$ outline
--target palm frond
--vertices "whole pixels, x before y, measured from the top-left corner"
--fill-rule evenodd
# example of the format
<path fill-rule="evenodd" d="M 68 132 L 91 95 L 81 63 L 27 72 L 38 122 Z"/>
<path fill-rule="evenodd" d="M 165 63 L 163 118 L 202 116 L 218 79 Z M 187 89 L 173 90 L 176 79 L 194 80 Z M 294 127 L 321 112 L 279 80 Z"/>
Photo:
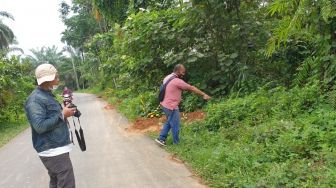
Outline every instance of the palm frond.
<path fill-rule="evenodd" d="M 14 42 L 14 38 L 15 38 L 14 34 L 11 29 L 7 26 L 1 23 L 3 22 L 0 22 L 0 23 L 0 48 L 2 49 L 6 48 L 11 44 Z"/>
<path fill-rule="evenodd" d="M 17 51 L 22 53 L 23 54 L 24 54 L 24 50 L 22 48 L 16 47 L 11 47 L 7 50 L 10 52 L 16 52 Z"/>
<path fill-rule="evenodd" d="M 9 13 L 5 11 L 0 11 L 0 16 L 8 18 L 14 20 L 14 17 Z"/>

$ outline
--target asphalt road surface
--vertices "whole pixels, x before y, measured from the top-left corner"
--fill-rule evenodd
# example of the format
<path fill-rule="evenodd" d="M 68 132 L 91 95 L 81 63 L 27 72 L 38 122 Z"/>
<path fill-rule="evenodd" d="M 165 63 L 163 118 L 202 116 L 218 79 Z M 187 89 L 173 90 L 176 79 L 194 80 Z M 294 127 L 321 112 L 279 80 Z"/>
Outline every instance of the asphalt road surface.
<path fill-rule="evenodd" d="M 124 129 L 128 124 L 127 120 L 114 110 L 107 110 L 103 107 L 107 104 L 93 95 L 87 94 L 76 94 L 74 103 L 76 104 L 82 113 L 81 120 L 85 135 L 87 147 L 87 151 L 81 152 L 77 144 L 77 140 L 74 138 L 76 144 L 70 154 L 74 169 L 77 188 L 199 188 L 204 187 L 197 178 L 192 175 L 185 165 L 170 159 L 170 155 L 147 136 L 139 134 L 130 134 L 125 132 Z M 29 128 L 0 149 L 0 188 L 48 188 L 49 177 L 46 170 L 32 146 L 31 135 L 31 130 Z"/>

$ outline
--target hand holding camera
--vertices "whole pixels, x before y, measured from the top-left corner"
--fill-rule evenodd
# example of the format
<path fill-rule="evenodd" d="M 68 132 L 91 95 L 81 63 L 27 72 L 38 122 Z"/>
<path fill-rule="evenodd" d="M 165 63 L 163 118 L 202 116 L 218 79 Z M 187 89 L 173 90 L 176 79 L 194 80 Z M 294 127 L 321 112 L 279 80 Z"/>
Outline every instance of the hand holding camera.
<path fill-rule="evenodd" d="M 72 103 L 71 102 L 68 106 L 68 108 L 74 109 L 73 117 L 74 116 L 78 118 L 81 116 L 81 112 L 77 109 L 77 106 Z"/>
<path fill-rule="evenodd" d="M 65 118 L 69 117 L 74 116 L 78 118 L 81 116 L 81 112 L 77 109 L 77 106 L 72 103 L 70 103 L 70 104 L 63 108 L 63 113 Z"/>

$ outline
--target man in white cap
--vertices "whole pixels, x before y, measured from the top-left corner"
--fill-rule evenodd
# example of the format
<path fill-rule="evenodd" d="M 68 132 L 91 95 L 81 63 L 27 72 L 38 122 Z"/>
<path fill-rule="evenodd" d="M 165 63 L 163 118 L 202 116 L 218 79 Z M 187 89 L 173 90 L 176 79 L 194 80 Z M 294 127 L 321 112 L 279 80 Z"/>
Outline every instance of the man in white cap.
<path fill-rule="evenodd" d="M 28 98 L 25 104 L 26 115 L 31 126 L 33 145 L 39 156 L 42 162 L 48 171 L 50 178 L 49 188 L 75 188 L 75 181 L 73 169 L 69 154 L 71 150 L 71 143 L 69 129 L 66 118 L 74 115 L 76 109 L 64 107 L 64 108 L 56 101 L 54 95 L 50 92 L 57 87 L 59 83 L 59 76 L 55 67 L 50 64 L 41 64 L 36 69 L 35 74 L 38 85 Z"/>

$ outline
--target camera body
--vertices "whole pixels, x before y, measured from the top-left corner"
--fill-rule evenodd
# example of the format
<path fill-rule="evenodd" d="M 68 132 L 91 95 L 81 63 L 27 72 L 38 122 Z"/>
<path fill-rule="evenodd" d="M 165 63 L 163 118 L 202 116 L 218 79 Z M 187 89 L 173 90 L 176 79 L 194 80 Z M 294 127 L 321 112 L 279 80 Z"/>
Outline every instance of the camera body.
<path fill-rule="evenodd" d="M 72 96 L 68 94 L 64 94 L 66 95 L 62 95 L 63 99 L 63 105 L 66 106 L 71 103 L 72 103 Z"/>
<path fill-rule="evenodd" d="M 78 110 L 76 105 L 72 103 L 70 103 L 68 107 L 69 108 L 76 108 L 76 112 L 74 114 L 75 117 L 79 118 L 81 116 L 81 112 Z"/>

